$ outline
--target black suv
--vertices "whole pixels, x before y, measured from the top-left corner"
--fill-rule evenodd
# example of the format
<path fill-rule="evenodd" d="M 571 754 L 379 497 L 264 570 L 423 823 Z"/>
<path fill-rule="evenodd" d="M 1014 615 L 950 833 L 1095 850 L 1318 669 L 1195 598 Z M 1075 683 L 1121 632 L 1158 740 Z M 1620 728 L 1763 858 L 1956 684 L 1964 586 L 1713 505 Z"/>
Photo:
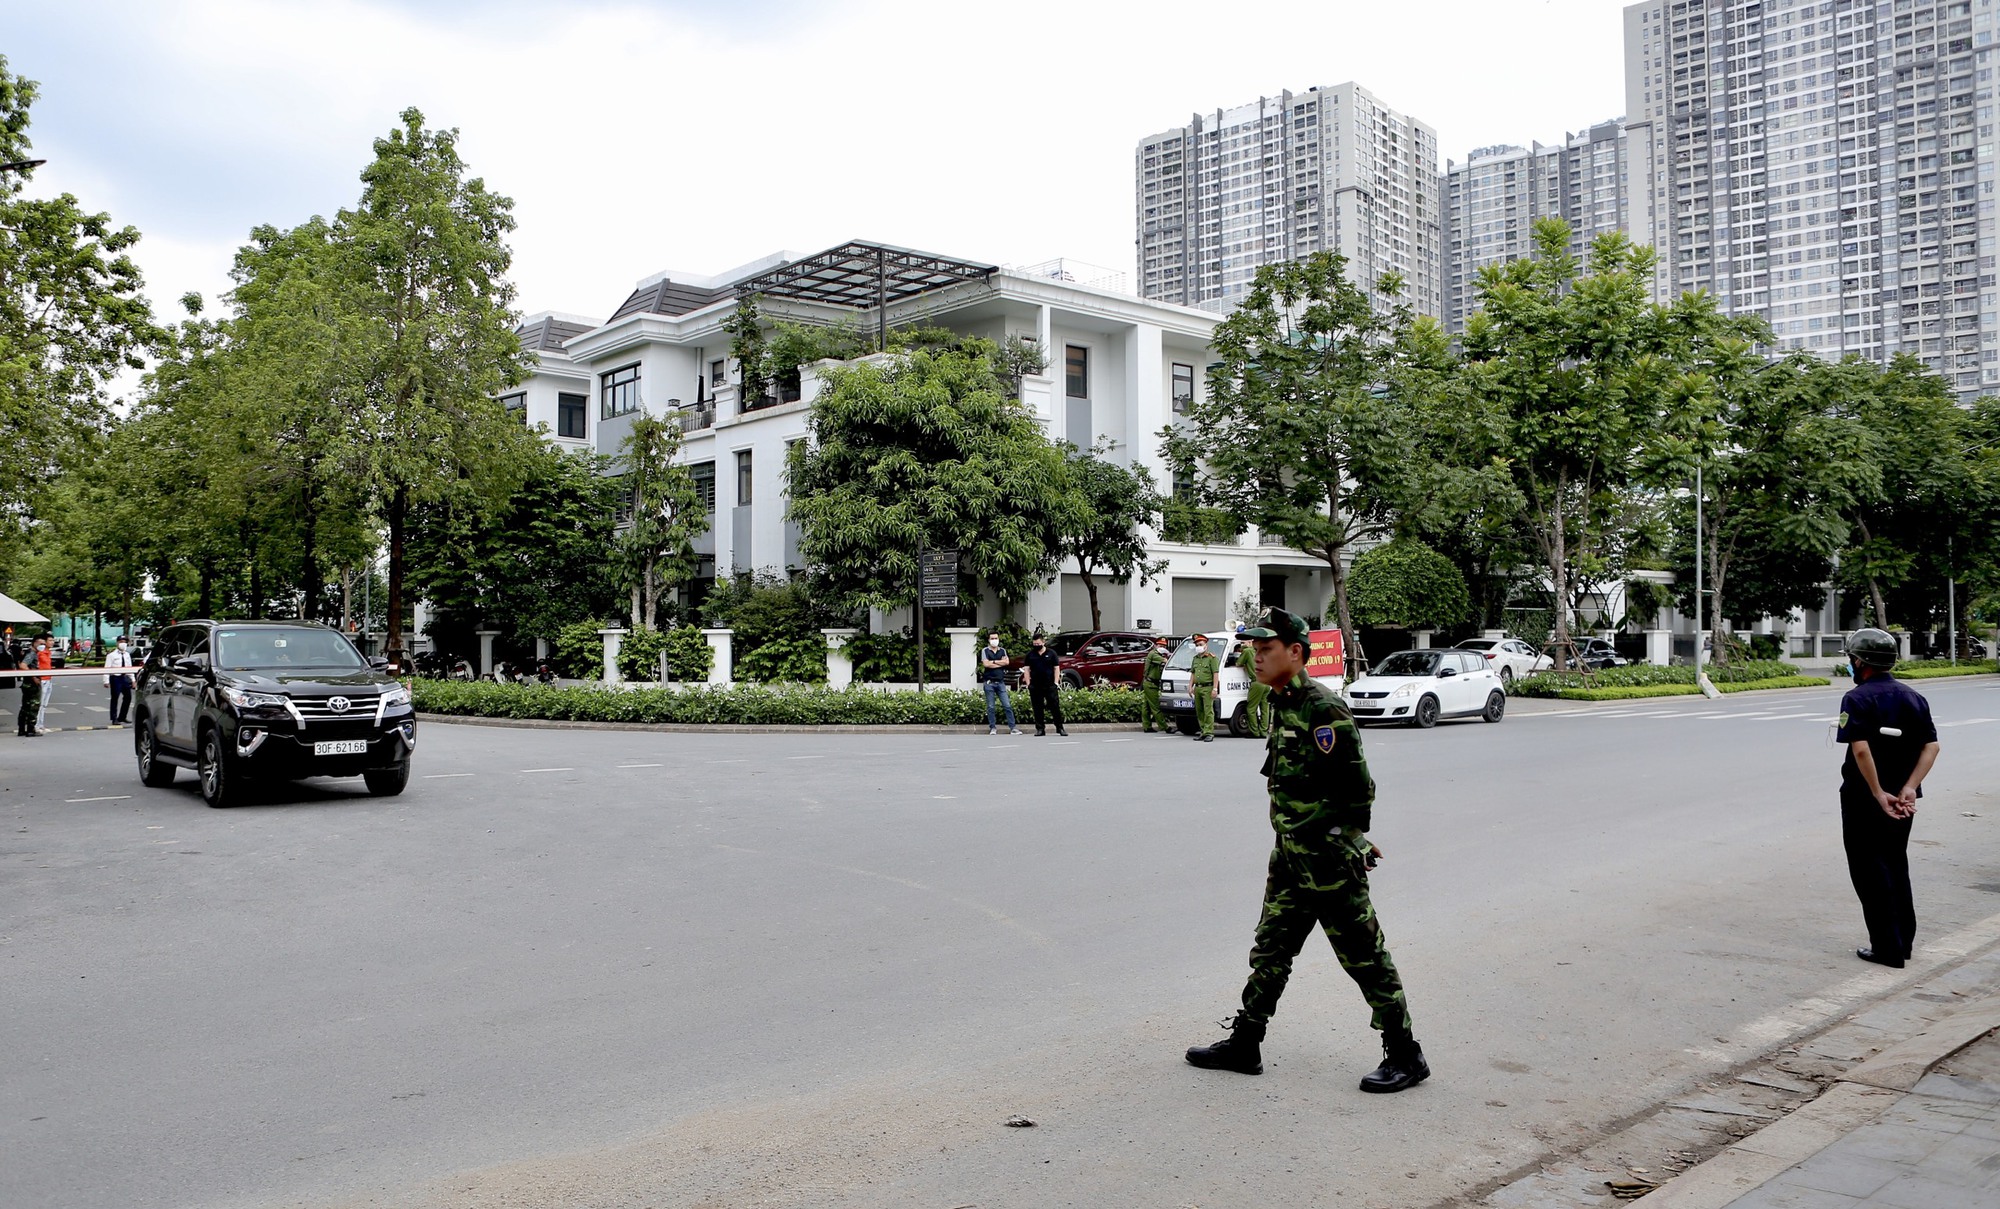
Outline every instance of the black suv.
<path fill-rule="evenodd" d="M 365 658 L 339 631 L 310 622 L 223 622 L 203 620 L 179 623 L 159 634 L 137 678 L 134 715 L 135 750 L 140 778 L 149 788 L 171 785 L 177 765 L 196 769 L 204 799 L 214 808 L 236 804 L 246 778 L 296 779 L 321 776 L 363 776 L 371 793 L 397 795 L 407 784 L 416 723 L 408 690 L 385 671 L 386 660 Z"/>

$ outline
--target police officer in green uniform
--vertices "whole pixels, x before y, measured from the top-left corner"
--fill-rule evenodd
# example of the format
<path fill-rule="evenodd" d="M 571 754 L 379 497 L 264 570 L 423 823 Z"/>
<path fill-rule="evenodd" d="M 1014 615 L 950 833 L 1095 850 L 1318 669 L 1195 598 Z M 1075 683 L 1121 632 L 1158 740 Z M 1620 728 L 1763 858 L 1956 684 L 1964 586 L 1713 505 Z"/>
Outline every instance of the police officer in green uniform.
<path fill-rule="evenodd" d="M 1269 860 L 1266 892 L 1250 956 L 1251 973 L 1242 994 L 1242 1009 L 1227 1026 L 1231 1033 L 1216 1044 L 1188 1049 L 1185 1059 L 1198 1067 L 1258 1075 L 1262 1070 L 1260 1047 L 1295 958 L 1316 925 L 1322 929 L 1373 1012 L 1372 1026 L 1383 1033 L 1385 1054 L 1381 1065 L 1362 1078 L 1360 1088 L 1367 1092 L 1396 1093 L 1426 1079 L 1430 1072 L 1414 1032 L 1405 994 L 1370 901 L 1366 877 L 1381 853 L 1367 839 L 1374 789 L 1351 713 L 1337 693 L 1305 675 L 1311 640 L 1302 618 L 1272 607 L 1245 634 L 1256 642 L 1256 678 L 1273 689 L 1274 718 L 1265 765 L 1276 844 Z"/>
<path fill-rule="evenodd" d="M 1239 665 L 1250 677 L 1245 712 L 1247 734 L 1251 737 L 1268 737 L 1270 689 L 1255 677 L 1255 645 L 1247 639 L 1247 628 L 1239 626 L 1238 631 L 1240 644 Z"/>
<path fill-rule="evenodd" d="M 1161 705 L 1161 682 L 1168 657 L 1167 640 L 1163 637 L 1156 637 L 1144 665 L 1142 680 L 1142 725 L 1146 733 L 1154 732 L 1156 720 L 1162 733 L 1172 733 Z"/>
<path fill-rule="evenodd" d="M 1195 739 L 1202 742 L 1214 742 L 1214 712 L 1220 672 L 1220 661 L 1208 648 L 1206 636 L 1199 633 L 1193 636 L 1195 651 L 1191 666 L 1191 685 L 1199 732 Z"/>

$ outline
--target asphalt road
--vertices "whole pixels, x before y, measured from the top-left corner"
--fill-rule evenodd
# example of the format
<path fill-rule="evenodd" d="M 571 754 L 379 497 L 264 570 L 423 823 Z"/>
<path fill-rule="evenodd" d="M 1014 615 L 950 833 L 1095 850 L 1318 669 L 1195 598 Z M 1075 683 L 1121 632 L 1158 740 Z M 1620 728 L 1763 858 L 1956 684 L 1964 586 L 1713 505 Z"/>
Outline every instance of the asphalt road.
<path fill-rule="evenodd" d="M 1269 840 L 1253 742 L 1090 734 L 1066 742 L 979 734 L 712 735 L 424 726 L 410 791 L 375 800 L 355 782 L 315 782 L 224 813 L 203 807 L 186 772 L 171 791 L 138 786 L 123 732 L 0 739 L 0 1205 L 37 1209 L 116 1206 L 1026 1206 L 1429 1205 L 1537 1160 L 1846 1008 L 1865 939 L 1840 854 L 1830 718 L 1838 689 L 1632 705 L 1366 735 L 1378 783 L 1376 899 L 1436 1075 L 1403 1096 L 1366 1097 L 1354 1085 L 1380 1054 L 1359 996 L 1318 938 L 1303 956 L 1255 1079 L 1191 1069 L 1179 1057 L 1235 1008 Z M 1921 682 L 1947 728 L 1912 848 L 1923 943 L 2000 914 L 2000 679 Z"/>

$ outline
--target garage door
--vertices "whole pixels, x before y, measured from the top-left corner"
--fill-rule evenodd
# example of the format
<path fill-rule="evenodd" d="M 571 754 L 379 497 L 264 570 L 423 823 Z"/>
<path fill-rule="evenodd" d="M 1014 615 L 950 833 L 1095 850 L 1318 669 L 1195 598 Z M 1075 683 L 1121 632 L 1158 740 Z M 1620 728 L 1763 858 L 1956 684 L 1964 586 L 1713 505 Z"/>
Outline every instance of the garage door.
<path fill-rule="evenodd" d="M 1216 631 L 1224 628 L 1227 609 L 1227 582 L 1222 580 L 1175 577 L 1172 583 L 1172 631 L 1183 635 L 1196 631 Z"/>

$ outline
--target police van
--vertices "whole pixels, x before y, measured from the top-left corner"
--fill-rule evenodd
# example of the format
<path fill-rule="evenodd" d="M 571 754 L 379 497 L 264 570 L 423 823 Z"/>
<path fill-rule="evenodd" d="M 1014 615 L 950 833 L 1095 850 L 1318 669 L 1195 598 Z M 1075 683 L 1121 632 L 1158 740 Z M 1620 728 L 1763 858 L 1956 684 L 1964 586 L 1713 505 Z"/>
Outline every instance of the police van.
<path fill-rule="evenodd" d="M 1243 647 L 1251 641 L 1229 631 L 1206 632 L 1209 650 L 1222 662 L 1218 677 L 1219 692 L 1215 704 L 1217 722 L 1238 738 L 1249 735 L 1247 705 L 1252 676 L 1239 665 Z M 1199 730 L 1190 678 L 1195 646 L 1191 635 L 1172 652 L 1161 678 L 1161 704 L 1164 711 L 1183 734 L 1193 735 Z M 1310 676 L 1340 693 L 1344 687 L 1343 636 L 1337 628 L 1309 632 L 1311 647 L 1307 671 Z"/>

